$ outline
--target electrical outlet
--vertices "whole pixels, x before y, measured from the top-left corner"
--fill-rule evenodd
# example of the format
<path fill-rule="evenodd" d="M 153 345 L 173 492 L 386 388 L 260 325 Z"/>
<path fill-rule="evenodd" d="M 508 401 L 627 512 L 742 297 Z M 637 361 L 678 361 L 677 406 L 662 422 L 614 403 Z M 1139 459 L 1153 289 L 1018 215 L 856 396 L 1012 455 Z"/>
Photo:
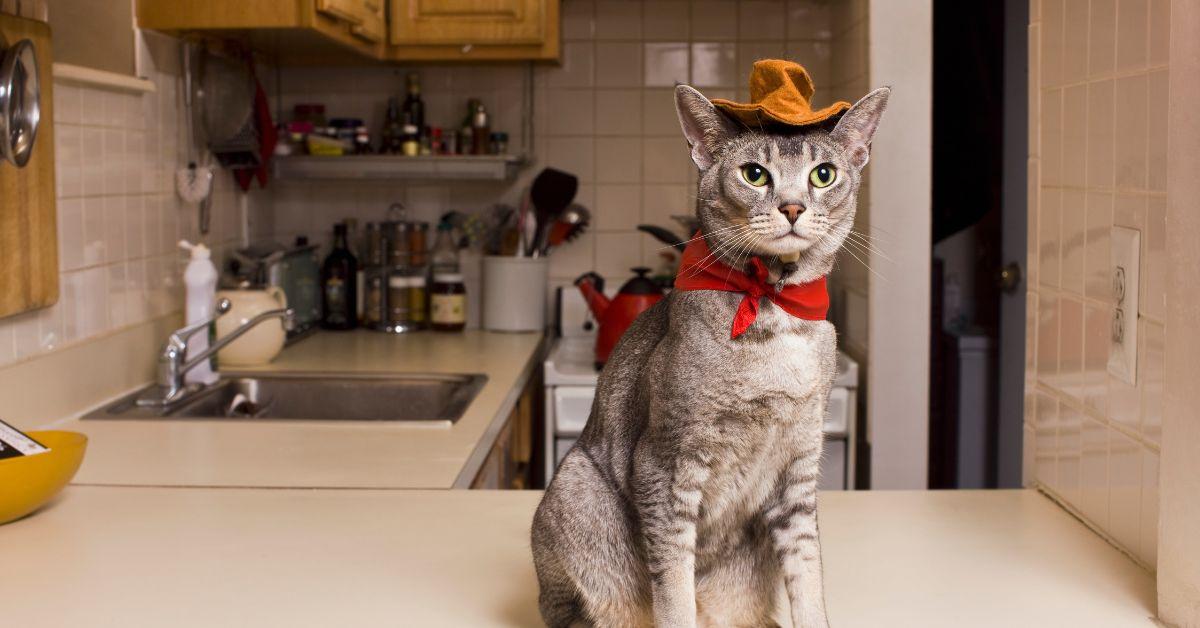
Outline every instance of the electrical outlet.
<path fill-rule="evenodd" d="M 1132 385 L 1136 385 L 1137 351 L 1137 331 L 1140 264 L 1140 231 L 1123 227 L 1113 227 L 1111 234 L 1111 258 L 1112 266 L 1110 274 L 1114 307 L 1111 329 L 1109 357 L 1107 367 L 1109 373 Z"/>

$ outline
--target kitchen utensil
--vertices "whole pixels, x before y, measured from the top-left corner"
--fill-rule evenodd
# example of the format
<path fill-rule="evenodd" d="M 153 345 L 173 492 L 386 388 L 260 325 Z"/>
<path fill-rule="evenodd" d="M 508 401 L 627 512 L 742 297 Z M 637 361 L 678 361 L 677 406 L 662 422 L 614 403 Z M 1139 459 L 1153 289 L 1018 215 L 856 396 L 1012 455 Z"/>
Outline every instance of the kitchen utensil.
<path fill-rule="evenodd" d="M 676 234 L 664 228 L 654 225 L 649 225 L 644 224 L 636 226 L 638 230 L 647 233 L 651 235 L 661 242 L 682 252 L 686 247 L 687 242 Z"/>
<path fill-rule="evenodd" d="M 36 510 L 49 501 L 73 478 L 81 463 L 86 450 L 87 438 L 84 434 L 66 431 L 29 431 L 28 436 L 49 448 L 47 452 L 0 460 L 0 486 L 5 487 L 0 493 L 0 524 L 16 520 Z"/>
<path fill-rule="evenodd" d="M 316 254 L 317 245 L 309 244 L 306 238 L 299 236 L 295 245 L 289 248 L 276 244 L 257 245 L 235 251 L 234 256 L 239 263 L 235 279 L 231 282 L 225 282 L 222 287 L 241 287 L 262 289 L 271 286 L 282 289 L 290 308 L 294 310 L 294 325 L 287 333 L 288 338 L 295 338 L 305 334 L 315 328 L 321 316 L 321 306 L 319 286 L 320 267 Z"/>
<path fill-rule="evenodd" d="M 519 332 L 542 331 L 545 326 L 546 303 L 548 276 L 548 259 L 504 256 L 487 256 L 483 262 L 483 328 L 493 331 Z"/>
<path fill-rule="evenodd" d="M 568 206 L 551 226 L 547 240 L 548 248 L 556 247 L 566 242 L 572 241 L 585 232 L 590 223 L 591 216 L 589 210 L 581 205 L 574 203 Z"/>
<path fill-rule="evenodd" d="M 261 289 L 250 288 L 221 290 L 216 293 L 217 300 L 229 299 L 231 307 L 228 313 L 216 319 L 216 332 L 218 339 L 230 334 L 261 313 L 289 307 L 283 289 L 273 286 Z M 281 351 L 286 339 L 285 329 L 281 322 L 269 321 L 254 327 L 222 349 L 217 355 L 221 364 L 236 366 L 250 366 L 267 364 Z"/>
<path fill-rule="evenodd" d="M 213 176 L 212 169 L 207 166 L 198 164 L 196 154 L 195 125 L 193 102 L 193 78 L 191 45 L 186 43 L 181 48 L 184 79 L 184 107 L 185 111 L 188 164 L 176 172 L 175 179 L 177 193 L 185 202 L 199 204 L 199 231 L 201 235 L 207 235 L 209 228 L 211 215 L 210 204 Z"/>
<path fill-rule="evenodd" d="M 535 257 L 543 254 L 550 225 L 573 200 L 578 190 L 578 179 L 574 175 L 552 168 L 546 168 L 539 173 L 531 185 L 529 196 L 536 215 L 535 237 L 528 254 Z"/>
<path fill-rule="evenodd" d="M 14 162 L 0 165 L 0 245 L 0 318 L 21 312 L 47 307 L 59 301 L 59 251 L 62 241 L 56 240 L 55 135 L 52 131 L 55 84 L 52 75 L 50 27 L 45 23 L 0 13 L 0 55 L 5 59 L 0 73 L 1 99 L 0 116 L 5 118 L 6 132 L 0 138 L 4 154 Z M 33 127 L 35 118 L 41 129 L 35 133 Z"/>
<path fill-rule="evenodd" d="M 0 55 L 0 123 L 0 155 L 18 168 L 25 168 L 31 156 L 41 117 L 41 92 L 35 44 L 29 39 L 21 39 Z"/>
<path fill-rule="evenodd" d="M 219 55 L 204 48 L 197 57 L 196 79 L 193 83 L 193 96 L 195 105 L 199 110 L 199 121 L 206 145 L 222 166 L 229 168 L 255 168 L 261 165 L 260 139 L 255 114 L 256 83 L 245 61 Z"/>
<path fill-rule="evenodd" d="M 632 269 L 636 276 L 628 280 L 621 288 L 616 296 L 611 300 L 603 294 L 604 281 L 602 277 L 594 272 L 585 273 L 575 280 L 575 285 L 579 288 L 592 312 L 599 323 L 595 349 L 595 360 L 598 368 L 602 366 L 625 331 L 641 313 L 663 298 L 663 291 L 647 276 L 651 269 L 643 267 L 637 267 Z"/>

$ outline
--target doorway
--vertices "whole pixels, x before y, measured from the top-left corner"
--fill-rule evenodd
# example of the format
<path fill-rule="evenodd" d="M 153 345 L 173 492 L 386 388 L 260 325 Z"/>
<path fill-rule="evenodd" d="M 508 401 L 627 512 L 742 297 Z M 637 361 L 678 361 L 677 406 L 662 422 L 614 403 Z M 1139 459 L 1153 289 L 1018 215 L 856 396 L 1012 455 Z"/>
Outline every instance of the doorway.
<path fill-rule="evenodd" d="M 934 0 L 932 232 L 930 362 L 929 488 L 1009 488 L 1021 486 L 1025 306 L 1023 269 L 1026 244 L 1027 50 L 1028 1 L 1006 0 L 1002 3 L 965 3 L 954 0 Z"/>

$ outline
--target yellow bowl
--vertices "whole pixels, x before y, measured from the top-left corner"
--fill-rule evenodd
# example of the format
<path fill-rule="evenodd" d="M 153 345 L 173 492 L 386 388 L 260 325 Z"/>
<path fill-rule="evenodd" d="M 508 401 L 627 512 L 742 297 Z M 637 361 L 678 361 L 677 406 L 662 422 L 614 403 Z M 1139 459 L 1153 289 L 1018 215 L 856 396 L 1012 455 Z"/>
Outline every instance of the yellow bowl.
<path fill-rule="evenodd" d="M 87 438 L 84 434 L 66 431 L 30 431 L 27 435 L 51 449 L 45 453 L 0 460 L 0 524 L 8 523 L 35 511 L 56 495 L 73 477 L 81 464 L 87 446 Z"/>

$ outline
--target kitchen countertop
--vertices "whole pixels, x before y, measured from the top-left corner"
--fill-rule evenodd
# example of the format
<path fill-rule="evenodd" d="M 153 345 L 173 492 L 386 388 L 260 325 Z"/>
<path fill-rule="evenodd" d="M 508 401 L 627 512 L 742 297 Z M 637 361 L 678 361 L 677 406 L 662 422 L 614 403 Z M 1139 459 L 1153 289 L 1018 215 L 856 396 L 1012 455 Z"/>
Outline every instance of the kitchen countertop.
<path fill-rule="evenodd" d="M 321 332 L 287 347 L 269 366 L 235 369 L 239 372 L 330 372 L 337 375 L 360 373 L 484 373 L 489 379 L 456 424 L 439 423 L 298 421 L 107 420 L 66 420 L 52 427 L 83 432 L 89 437 L 88 452 L 74 482 L 80 484 L 113 485 L 319 488 L 459 488 L 468 486 L 537 363 L 543 335 L 469 331 L 459 334 L 422 333 L 391 335 L 359 330 L 354 332 Z"/>
<path fill-rule="evenodd" d="M 241 489 L 70 486 L 47 510 L 0 528 L 0 615 L 13 626 L 297 626 L 363 625 L 450 626 L 537 626 L 536 584 L 528 547 L 529 524 L 539 491 L 422 491 Z M 1150 626 L 1155 602 L 1153 577 L 1038 492 L 1029 491 L 875 492 L 823 493 L 821 517 L 829 613 L 833 626 L 1009 627 L 1014 626 Z"/>

